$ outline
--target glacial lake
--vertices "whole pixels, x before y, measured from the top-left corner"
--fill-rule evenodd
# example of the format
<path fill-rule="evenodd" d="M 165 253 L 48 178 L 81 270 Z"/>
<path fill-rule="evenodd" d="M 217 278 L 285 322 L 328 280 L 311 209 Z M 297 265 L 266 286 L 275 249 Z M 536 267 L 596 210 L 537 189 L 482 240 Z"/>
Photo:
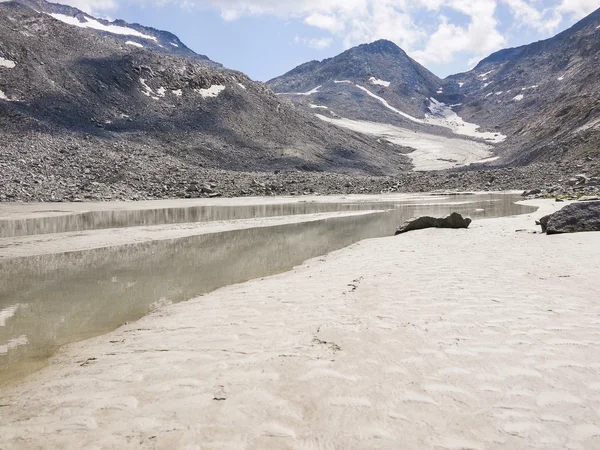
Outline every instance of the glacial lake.
<path fill-rule="evenodd" d="M 353 201 L 327 202 L 323 201 L 231 206 L 198 206 L 116 211 L 104 210 L 0 221 L 0 385 L 13 381 L 43 366 L 50 356 L 62 345 L 107 333 L 128 322 L 135 321 L 160 306 L 187 300 L 225 286 L 290 270 L 304 261 L 346 247 L 364 239 L 393 236 L 396 229 L 405 219 L 421 215 L 445 216 L 455 211 L 473 218 L 475 227 L 478 219 L 507 216 L 532 212 L 536 209 L 514 204 L 522 197 L 512 194 L 479 194 L 459 196 L 422 196 L 394 201 Z M 41 240 L 51 240 L 61 233 L 198 222 L 233 221 L 265 217 L 298 216 L 318 213 L 372 211 L 367 214 L 335 217 L 298 223 L 246 228 L 185 237 L 74 251 L 18 257 L 6 257 L 13 239 L 24 236 L 40 236 Z"/>

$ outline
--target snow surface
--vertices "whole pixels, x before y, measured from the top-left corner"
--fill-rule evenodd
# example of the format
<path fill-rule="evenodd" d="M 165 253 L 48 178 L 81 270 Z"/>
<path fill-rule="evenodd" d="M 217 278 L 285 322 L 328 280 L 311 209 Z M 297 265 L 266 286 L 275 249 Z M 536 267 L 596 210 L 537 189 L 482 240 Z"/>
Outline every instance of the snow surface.
<path fill-rule="evenodd" d="M 132 41 L 127 41 L 126 44 L 129 45 L 134 46 L 139 48 L 143 48 L 144 46 L 142 44 Z"/>
<path fill-rule="evenodd" d="M 384 81 L 376 78 L 374 77 L 370 77 L 369 81 L 373 84 L 376 85 L 384 86 L 385 87 L 389 87 L 391 83 L 391 82 Z"/>
<path fill-rule="evenodd" d="M 562 76 L 557 78 L 558 81 L 563 81 L 565 77 L 564 75 Z"/>
<path fill-rule="evenodd" d="M 15 67 L 16 65 L 16 63 L 10 60 L 0 57 L 0 67 L 5 68 L 11 69 Z"/>
<path fill-rule="evenodd" d="M 196 92 L 200 94 L 203 98 L 216 98 L 225 88 L 225 86 L 221 85 L 212 85 L 212 86 L 206 89 L 195 89 Z"/>
<path fill-rule="evenodd" d="M 303 93 L 280 93 L 276 95 L 279 95 L 305 96 L 309 96 L 318 93 L 322 85 L 320 85 L 310 91 Z"/>
<path fill-rule="evenodd" d="M 489 87 L 488 86 L 492 83 L 490 82 L 486 83 L 483 85 L 483 88 Z"/>
<path fill-rule="evenodd" d="M 590 129 L 598 127 L 599 124 L 600 126 L 600 118 L 598 118 L 590 121 L 589 122 L 573 131 L 573 133 L 578 133 L 586 131 Z"/>
<path fill-rule="evenodd" d="M 12 100 L 6 96 L 4 92 L 1 89 L 0 92 L 0 100 L 9 101 L 14 101 Z"/>
<path fill-rule="evenodd" d="M 170 45 L 175 47 L 179 47 L 178 44 L 170 42 Z"/>
<path fill-rule="evenodd" d="M 238 83 L 238 86 L 245 90 L 246 90 L 246 88 L 242 83 Z"/>
<path fill-rule="evenodd" d="M 334 83 L 339 84 L 351 84 L 353 83 L 349 80 L 334 80 Z"/>
<path fill-rule="evenodd" d="M 440 88 L 437 92 L 438 94 L 442 94 L 443 92 L 443 88 Z"/>
<path fill-rule="evenodd" d="M 90 28 L 114 34 L 123 35 L 130 35 L 145 39 L 157 41 L 157 38 L 152 36 L 143 34 L 136 30 L 126 27 L 114 25 L 105 25 L 94 19 L 85 16 L 85 22 L 80 22 L 78 18 L 56 13 L 51 13 L 50 16 L 62 22 L 75 26 L 83 28 Z"/>
<path fill-rule="evenodd" d="M 503 91 L 498 91 L 500 92 L 496 92 L 495 95 L 498 96 L 503 94 Z"/>
<path fill-rule="evenodd" d="M 309 104 L 310 108 L 315 109 L 330 109 L 326 106 L 316 105 L 314 104 Z"/>
<path fill-rule="evenodd" d="M 461 135 L 482 139 L 491 143 L 499 143 L 504 141 L 507 137 L 499 133 L 478 131 L 480 126 L 475 124 L 466 122 L 448 106 L 443 103 L 438 101 L 431 97 L 429 109 L 431 114 L 426 116 L 425 124 L 426 123 L 451 129 L 455 133 Z"/>
<path fill-rule="evenodd" d="M 155 100 L 156 100 L 160 99 L 158 97 L 154 95 L 154 91 L 151 87 L 147 85 L 146 81 L 144 78 L 140 78 L 139 81 L 142 85 L 143 88 L 142 93 L 147 96 Z"/>
<path fill-rule="evenodd" d="M 492 162 L 500 159 L 498 158 L 500 157 L 495 156 L 497 157 L 492 157 L 480 160 L 473 163 L 474 164 L 478 164 Z"/>
<path fill-rule="evenodd" d="M 478 77 L 485 81 L 487 78 L 487 76 L 493 72 L 493 70 L 488 72 L 487 72 L 483 74 L 478 75 Z"/>
<path fill-rule="evenodd" d="M 442 170 L 467 165 L 492 156 L 489 145 L 469 140 L 458 138 L 451 138 L 424 133 L 406 129 L 387 124 L 346 119 L 338 119 L 316 114 L 319 119 L 337 126 L 361 133 L 382 138 L 394 144 L 415 149 L 415 151 L 407 155 L 412 161 L 415 171 Z"/>
<path fill-rule="evenodd" d="M 524 97 L 524 95 L 522 94 L 520 94 L 516 96 L 512 99 L 515 101 L 522 101 Z"/>
<path fill-rule="evenodd" d="M 460 89 L 461 88 L 465 85 L 465 82 L 459 82 L 458 84 Z"/>
<path fill-rule="evenodd" d="M 182 90 L 180 89 L 176 90 L 172 90 L 172 94 L 177 95 L 175 96 L 181 97 L 183 94 Z"/>
<path fill-rule="evenodd" d="M 357 84 L 355 86 L 362 90 L 370 96 L 381 102 L 385 107 L 405 118 L 417 123 L 424 123 L 424 121 L 409 115 L 397 109 L 392 106 L 383 98 L 376 95 L 369 90 Z"/>
<path fill-rule="evenodd" d="M 164 87 L 160 87 L 157 91 L 157 95 L 160 97 L 164 97 L 166 93 L 166 89 Z"/>
<path fill-rule="evenodd" d="M 536 89 L 540 86 L 536 85 L 532 85 L 534 86 L 525 87 L 520 90 L 524 91 L 532 89 Z"/>

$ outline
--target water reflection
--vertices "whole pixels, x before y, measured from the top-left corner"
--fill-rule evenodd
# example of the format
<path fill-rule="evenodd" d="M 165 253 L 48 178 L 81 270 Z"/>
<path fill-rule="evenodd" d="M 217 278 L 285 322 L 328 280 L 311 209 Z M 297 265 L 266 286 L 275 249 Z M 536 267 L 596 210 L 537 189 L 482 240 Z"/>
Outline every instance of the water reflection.
<path fill-rule="evenodd" d="M 313 222 L 231 231 L 164 241 L 158 241 L 78 252 L 9 259 L 0 262 L 0 384 L 39 367 L 60 345 L 105 333 L 127 322 L 140 318 L 159 304 L 183 301 L 226 285 L 285 271 L 306 260 L 344 247 L 363 239 L 392 235 L 400 222 L 415 215 L 443 215 L 456 211 L 475 218 L 494 217 L 528 212 L 532 209 L 515 205 L 515 196 L 488 195 L 475 198 L 448 198 L 445 204 L 432 205 L 396 204 L 338 205 L 339 208 L 380 209 L 394 208 L 387 212 L 350 217 L 341 217 Z M 297 205 L 276 205 L 286 212 L 297 211 Z M 256 215 L 266 211 L 257 207 Z M 456 204 L 464 201 L 472 201 L 467 204 Z"/>

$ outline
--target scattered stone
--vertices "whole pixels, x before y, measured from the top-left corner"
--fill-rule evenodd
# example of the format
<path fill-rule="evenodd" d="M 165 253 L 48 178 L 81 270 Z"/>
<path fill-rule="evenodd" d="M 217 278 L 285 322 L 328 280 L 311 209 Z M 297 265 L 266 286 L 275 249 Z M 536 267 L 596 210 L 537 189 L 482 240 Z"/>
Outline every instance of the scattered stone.
<path fill-rule="evenodd" d="M 541 193 L 543 192 L 539 189 L 532 189 L 534 190 L 530 190 L 523 192 L 522 196 L 525 197 L 542 194 Z"/>
<path fill-rule="evenodd" d="M 459 213 L 452 213 L 451 215 L 445 218 L 435 218 L 428 216 L 407 220 L 396 232 L 397 235 L 411 231 L 429 228 L 463 229 L 468 228 L 472 221 L 470 218 L 463 218 Z"/>

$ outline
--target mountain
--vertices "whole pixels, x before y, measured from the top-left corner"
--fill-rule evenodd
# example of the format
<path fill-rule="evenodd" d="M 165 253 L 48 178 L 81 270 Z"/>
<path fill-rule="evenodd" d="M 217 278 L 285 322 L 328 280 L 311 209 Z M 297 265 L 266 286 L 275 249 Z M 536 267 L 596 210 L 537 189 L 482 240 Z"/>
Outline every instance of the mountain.
<path fill-rule="evenodd" d="M 74 7 L 48 2 L 44 0 L 18 0 L 18 2 L 38 12 L 48 14 L 58 20 L 76 27 L 84 28 L 101 36 L 108 36 L 133 46 L 150 49 L 160 53 L 184 57 L 194 62 L 204 63 L 215 66 L 222 65 L 211 60 L 207 56 L 198 54 L 191 50 L 176 36 L 170 32 L 143 26 L 139 24 L 130 24 L 122 20 L 109 21 L 89 15 Z"/>
<path fill-rule="evenodd" d="M 313 61 L 300 66 L 282 76 L 269 81 L 267 85 L 276 92 L 293 98 L 294 102 L 302 106 L 327 106 L 333 110 L 343 111 L 344 117 L 360 120 L 373 120 L 392 123 L 397 122 L 403 123 L 408 119 L 399 115 L 388 108 L 382 108 L 381 100 L 377 99 L 373 95 L 381 98 L 410 115 L 421 115 L 426 111 L 427 101 L 442 85 L 442 80 L 413 60 L 401 49 L 390 41 L 381 40 L 370 44 L 361 45 L 332 58 L 321 61 Z M 309 93 L 313 95 L 301 95 Z"/>
<path fill-rule="evenodd" d="M 288 100 L 300 110 L 313 113 L 322 120 L 343 128 L 374 136 L 399 147 L 413 149 L 408 155 L 417 170 L 433 170 L 459 167 L 489 159 L 492 155 L 492 144 L 502 141 L 505 137 L 493 130 L 485 130 L 475 124 L 465 122 L 447 106 L 436 99 L 444 90 L 444 82 L 411 58 L 395 44 L 386 40 L 380 40 L 373 43 L 355 47 L 334 58 L 306 63 L 267 83 L 280 96 Z"/>
<path fill-rule="evenodd" d="M 466 73 L 451 76 L 444 80 L 444 96 L 439 100 L 460 104 L 454 110 L 467 119 L 476 119 L 481 124 L 491 129 L 496 129 L 509 136 L 507 140 L 498 150 L 503 164 L 524 164 L 536 161 L 554 161 L 564 158 L 574 158 L 597 152 L 600 147 L 600 79 L 598 71 L 600 60 L 600 8 L 567 30 L 550 39 L 519 47 L 502 50 L 481 61 L 474 69 Z"/>
<path fill-rule="evenodd" d="M 369 135 L 378 136 L 398 145 L 415 149 L 409 156 L 418 169 L 441 169 L 475 164 L 475 166 L 506 166 L 580 158 L 597 152 L 600 147 L 600 79 L 597 68 L 600 61 L 600 9 L 570 28 L 551 39 L 520 47 L 502 50 L 481 61 L 473 70 L 441 80 L 413 60 L 391 42 L 381 41 L 353 48 L 334 58 L 306 63 L 266 84 L 301 109 L 313 112 L 322 120 Z M 487 147 L 474 147 L 474 140 Z"/>
<path fill-rule="evenodd" d="M 0 184 L 51 183 L 76 188 L 82 181 L 104 184 L 119 183 L 125 187 L 150 180 L 160 183 L 161 178 L 177 179 L 173 174 L 181 173 L 181 184 L 191 183 L 201 167 L 242 171 L 263 170 L 306 170 L 377 174 L 395 173 L 409 168 L 408 160 L 398 149 L 359 134 L 340 129 L 299 111 L 278 97 L 261 83 L 254 82 L 242 73 L 220 67 L 200 56 L 174 54 L 172 49 L 155 49 L 140 38 L 73 25 L 19 2 L 0 3 L 0 131 Z M 135 32 L 156 36 L 148 42 L 180 41 L 171 35 L 137 26 Z M 180 187 L 165 186 L 165 195 L 181 195 Z M 144 43 L 142 48 L 128 41 Z"/>

